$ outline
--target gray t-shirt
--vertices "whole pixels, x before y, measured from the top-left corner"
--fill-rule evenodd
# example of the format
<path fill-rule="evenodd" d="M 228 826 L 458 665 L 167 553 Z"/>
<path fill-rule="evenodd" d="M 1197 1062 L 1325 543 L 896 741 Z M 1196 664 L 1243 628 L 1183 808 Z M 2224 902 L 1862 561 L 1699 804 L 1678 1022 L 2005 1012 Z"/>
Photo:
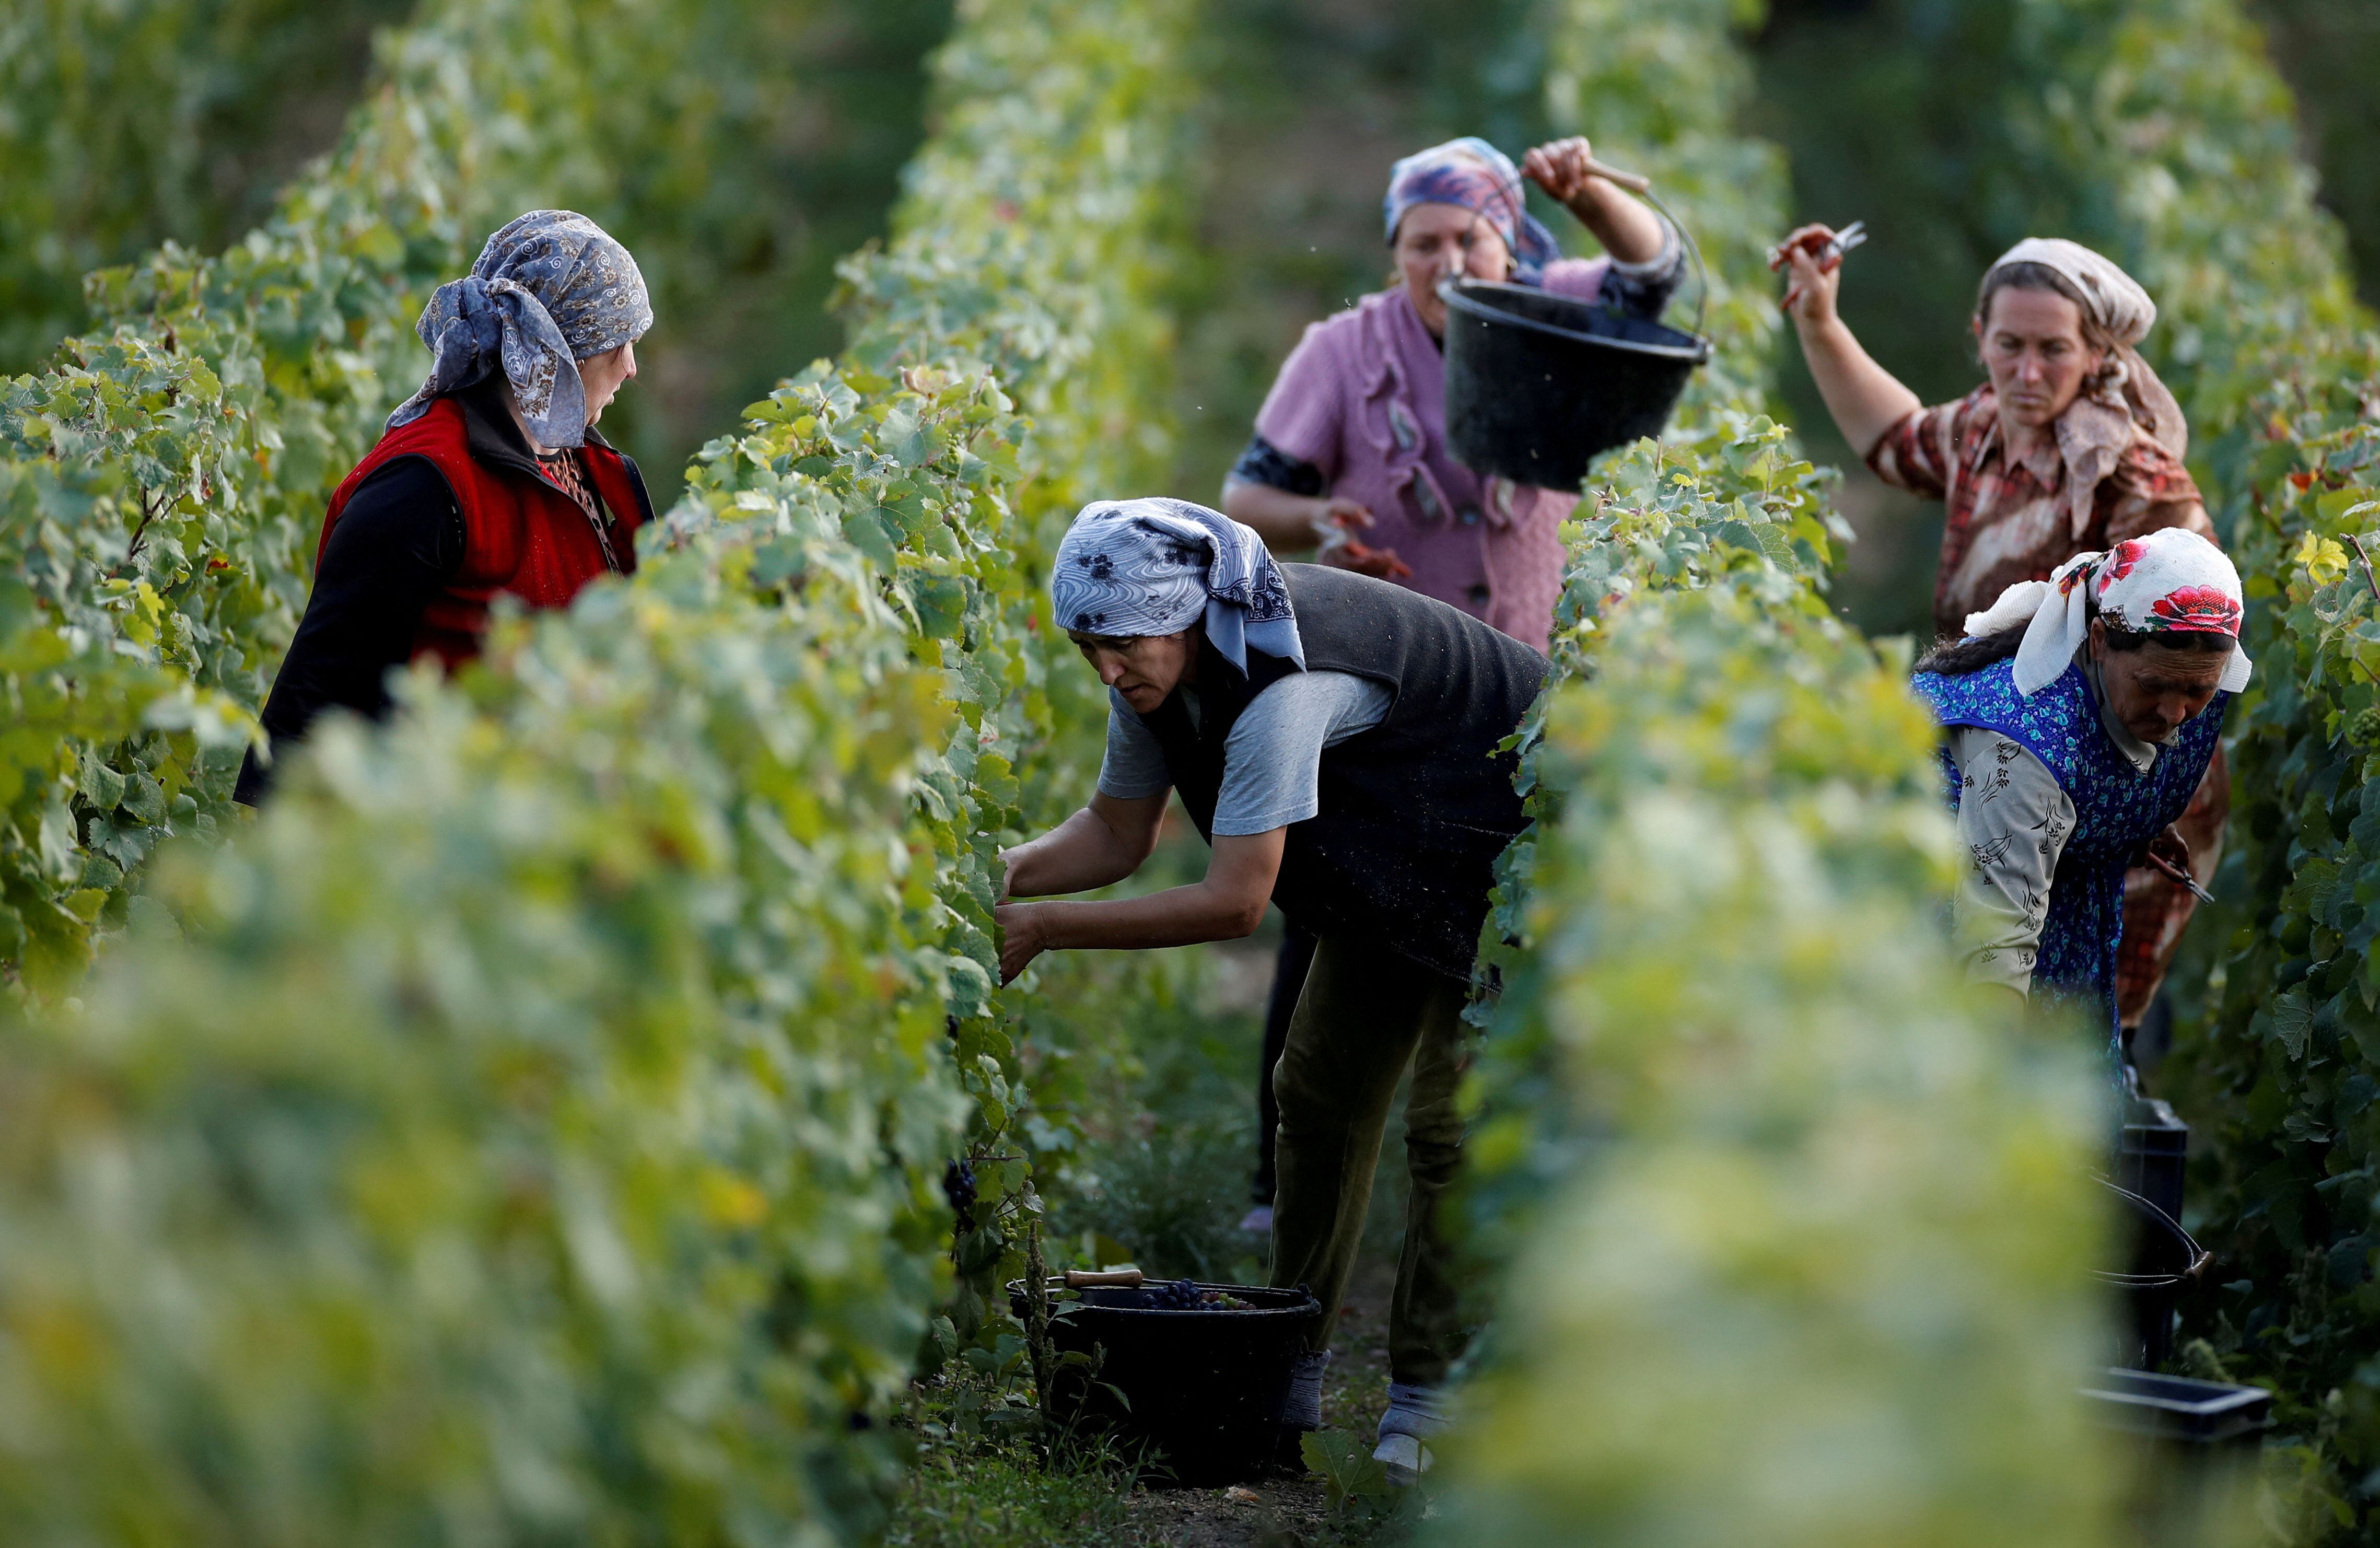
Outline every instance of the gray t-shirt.
<path fill-rule="evenodd" d="M 1225 743 L 1225 765 L 1211 832 L 1221 837 L 1257 835 L 1312 818 L 1318 813 L 1318 768 L 1322 751 L 1381 723 L 1394 700 L 1387 685 L 1352 673 L 1308 670 L 1287 675 L 1258 692 L 1233 725 Z M 1159 741 L 1123 699 L 1111 689 L 1108 739 L 1098 789 L 1113 798 L 1133 799 L 1162 795 L 1172 786 Z M 1179 689 L 1195 721 L 1199 712 L 1195 689 Z"/>

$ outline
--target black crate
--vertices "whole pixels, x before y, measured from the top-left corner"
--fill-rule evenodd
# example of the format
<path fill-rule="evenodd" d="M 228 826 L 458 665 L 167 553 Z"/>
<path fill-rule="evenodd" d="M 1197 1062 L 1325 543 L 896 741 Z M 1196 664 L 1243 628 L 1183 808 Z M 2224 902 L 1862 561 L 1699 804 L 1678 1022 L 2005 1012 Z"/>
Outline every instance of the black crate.
<path fill-rule="evenodd" d="M 2082 1389 L 2100 1424 L 2163 1440 L 2199 1445 L 2252 1444 L 2268 1423 L 2273 1394 L 2264 1388 L 2204 1381 L 2110 1366 Z"/>

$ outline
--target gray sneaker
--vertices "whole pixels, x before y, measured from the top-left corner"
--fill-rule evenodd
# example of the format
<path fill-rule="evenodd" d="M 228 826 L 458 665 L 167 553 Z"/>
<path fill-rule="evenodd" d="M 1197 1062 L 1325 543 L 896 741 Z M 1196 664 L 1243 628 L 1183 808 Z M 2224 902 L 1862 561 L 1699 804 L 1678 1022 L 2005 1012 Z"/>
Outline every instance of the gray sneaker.
<path fill-rule="evenodd" d="M 1374 1457 L 1382 1463 L 1389 1483 L 1401 1487 L 1410 1487 L 1432 1464 L 1434 1457 L 1426 1441 L 1440 1432 L 1448 1424 L 1443 1399 L 1438 1389 L 1391 1382 L 1389 1389 L 1390 1404 L 1381 1420 Z"/>
<path fill-rule="evenodd" d="M 1415 1435 L 1397 1433 L 1383 1437 L 1372 1456 L 1382 1463 L 1387 1481 L 1397 1488 L 1411 1487 L 1434 1463 L 1433 1452 Z"/>

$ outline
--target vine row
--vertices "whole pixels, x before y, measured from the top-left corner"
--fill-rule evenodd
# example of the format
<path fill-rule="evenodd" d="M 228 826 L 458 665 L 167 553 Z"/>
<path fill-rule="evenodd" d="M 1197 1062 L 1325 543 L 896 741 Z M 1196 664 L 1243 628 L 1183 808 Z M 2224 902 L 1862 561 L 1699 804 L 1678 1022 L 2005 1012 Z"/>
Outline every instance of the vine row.
<path fill-rule="evenodd" d="M 2076 201 L 2161 305 L 2150 347 L 2192 421 L 2192 465 L 2250 590 L 2249 649 L 2258 669 L 2230 724 L 2233 812 L 2216 891 L 2224 903 L 2193 927 L 2182 969 L 2174 1054 L 2157 1082 L 2194 1128 L 2190 1223 L 2217 1259 L 2184 1318 L 2205 1335 L 2180 1356 L 2193 1373 L 2260 1382 L 2277 1388 L 2277 1436 L 2266 1445 L 2275 1516 L 2294 1542 L 2368 1541 L 2380 1516 L 2380 1370 L 2369 1359 L 2380 1311 L 2374 1213 L 2380 1184 L 2380 969 L 2373 966 L 2380 838 L 2367 800 L 2379 611 L 2364 556 L 2374 527 L 2380 330 L 2353 299 L 2340 230 L 2314 201 L 2314 178 L 2300 154 L 2292 97 L 2265 56 L 2261 35 L 2231 0 L 2141 0 L 2052 5 L 2024 6 L 2015 35 L 2022 72 L 2055 79 L 2050 114 L 2010 112 L 2039 137 L 2031 153 L 2077 188 Z"/>
<path fill-rule="evenodd" d="M 1054 162 L 1083 173 L 990 323 L 880 284 L 853 357 L 795 376 L 701 455 L 630 584 L 593 588 L 568 615 L 504 624 L 480 668 L 451 683 L 416 673 L 391 727 L 326 726 L 265 817 L 232 844 L 179 846 L 125 911 L 128 936 L 73 996 L 33 1006 L 12 1029 L 0 1231 L 37 1247 L 0 1265 L 0 1519 L 26 1542 L 135 1534 L 245 1542 L 670 1535 L 715 1541 L 862 1540 L 875 1530 L 901 1452 L 887 1428 L 921 1352 L 998 1351 L 982 1294 L 1012 1250 L 1028 1151 L 1064 1150 L 1062 1124 L 1029 1123 L 1017 1030 L 1036 1002 L 996 993 L 990 931 L 998 839 L 1054 798 L 1019 777 L 1054 734 L 1027 510 L 1056 510 L 1064 471 L 1108 431 L 1065 405 L 1138 311 L 1129 288 L 1105 315 L 1079 303 L 1101 266 L 1061 261 L 1065 243 L 1097 252 L 1166 163 L 1091 155 L 1137 116 L 1186 10 L 1049 4 L 1038 19 L 969 14 L 946 53 L 949 126 L 922 163 L 955 188 L 996 189 L 996 167 Z M 953 1302 L 943 1160 L 971 1151 L 990 1211 L 959 1237 Z M 932 221 L 912 209 L 886 262 L 947 280 Z M 1034 91 L 987 104 L 991 58 Z M 991 364 L 1049 417 L 1021 419 Z M 964 253 L 975 229 L 956 208 L 948 239 Z M 1029 289 L 1072 272 L 1076 290 Z"/>
<path fill-rule="evenodd" d="M 123 925 L 139 874 L 157 844 L 178 834 L 212 837 L 231 818 L 230 787 L 261 701 L 303 603 L 324 500 L 423 369 L 413 323 L 431 287 L 468 267 L 484 233 L 526 207 L 567 201 L 670 229 L 714 138 L 735 128 L 727 108 L 700 111 L 655 96 L 656 64 L 705 43 L 744 0 L 724 0 L 693 19 L 662 6 L 601 6 L 580 0 L 431 1 L 412 26 L 382 38 L 376 78 L 334 154 L 294 184 L 268 223 L 218 257 L 199 257 L 171 243 L 136 264 L 94 274 L 86 286 L 95 326 L 41 372 L 0 382 L 0 687 L 18 725 L 0 744 L 0 978 L 42 993 L 63 992 L 88 961 L 93 933 Z M 632 160 L 620 152 L 664 117 L 672 128 Z"/>
<path fill-rule="evenodd" d="M 1551 49 L 1556 115 L 1589 128 L 1612 159 L 1648 166 L 1717 254 L 1719 358 L 1678 432 L 1599 470 L 1573 525 L 1549 685 L 1520 736 L 1533 827 L 1506 854 L 1483 947 L 1502 993 L 1483 1011 L 1467 1216 L 1474 1251 L 1500 1272 L 1492 1320 L 1453 1435 L 1432 1542 L 2102 1542 L 2105 1462 L 2071 1386 L 2096 1354 L 2104 1310 L 2089 1277 L 2105 1227 L 2086 1178 L 2100 1120 L 2082 1052 L 2011 1033 L 1972 1002 L 1934 919 L 1956 875 L 1956 839 L 1941 809 L 1932 724 L 1903 686 L 1908 664 L 1832 616 L 1822 586 L 1848 532 L 1826 507 L 1828 481 L 1764 414 L 1775 315 L 1757 255 L 1784 224 L 1779 159 L 1729 127 L 1746 79 L 1733 4 L 1643 11 L 1574 2 Z"/>

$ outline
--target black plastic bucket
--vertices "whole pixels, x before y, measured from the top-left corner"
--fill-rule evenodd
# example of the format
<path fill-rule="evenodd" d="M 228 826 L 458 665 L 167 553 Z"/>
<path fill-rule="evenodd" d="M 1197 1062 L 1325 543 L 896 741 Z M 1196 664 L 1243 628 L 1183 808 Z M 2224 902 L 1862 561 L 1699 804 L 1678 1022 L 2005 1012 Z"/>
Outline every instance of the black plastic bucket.
<path fill-rule="evenodd" d="M 1554 490 L 1572 491 L 1582 483 L 1595 455 L 1661 433 L 1693 371 L 1710 358 L 1707 339 L 1583 300 L 1518 285 L 1464 278 L 1442 282 L 1438 292 L 1446 305 L 1445 396 L 1450 448 L 1458 460 L 1475 471 Z"/>
<path fill-rule="evenodd" d="M 2100 1179 L 2116 1197 L 2131 1239 L 2128 1269 L 2099 1273 L 2095 1277 L 2123 1290 L 2131 1315 L 2119 1355 L 2122 1364 L 2144 1371 L 2161 1365 L 2170 1353 L 2174 1310 L 2181 1286 L 2202 1274 L 2212 1257 L 2160 1206 L 2135 1191 Z"/>
<path fill-rule="evenodd" d="M 1183 1485 L 1211 1486 L 1259 1479 L 1273 1460 L 1281 1406 L 1294 1362 L 1323 1312 L 1309 1290 L 1199 1284 L 1249 1304 L 1243 1310 L 1161 1310 L 1147 1307 L 1143 1289 L 1087 1287 L 1077 1302 L 1053 1299 L 1050 1338 L 1058 1353 L 1080 1352 L 1097 1362 L 1095 1371 L 1075 1366 L 1052 1377 L 1051 1417 L 1077 1434 L 1108 1434 L 1129 1449 L 1147 1447 L 1151 1472 Z M 1007 1286 L 1016 1316 L 1026 1315 L 1023 1280 Z"/>

